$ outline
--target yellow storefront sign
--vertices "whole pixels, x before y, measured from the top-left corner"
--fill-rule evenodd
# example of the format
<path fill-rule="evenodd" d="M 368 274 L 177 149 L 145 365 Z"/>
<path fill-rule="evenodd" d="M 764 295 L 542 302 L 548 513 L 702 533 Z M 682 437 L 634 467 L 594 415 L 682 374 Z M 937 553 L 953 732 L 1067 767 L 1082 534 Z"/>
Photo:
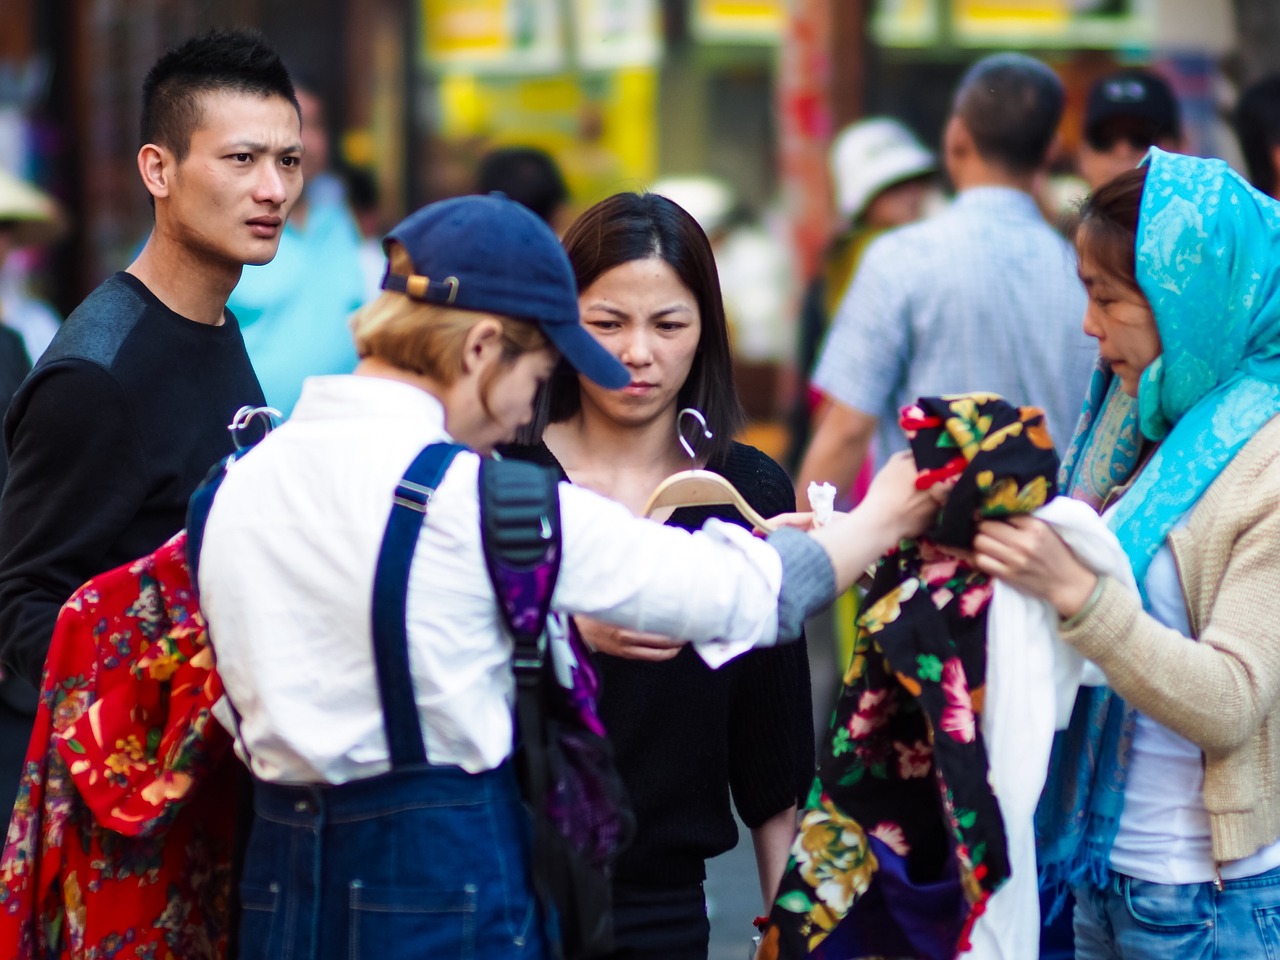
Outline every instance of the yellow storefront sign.
<path fill-rule="evenodd" d="M 961 30 L 985 30 L 1013 27 L 1018 29 L 1063 27 L 1070 18 L 1072 12 L 1070 3 L 1065 0 L 956 0 L 953 13 L 956 29 Z"/>
<path fill-rule="evenodd" d="M 1089 4 L 1073 0 L 876 0 L 872 22 L 874 40 L 883 46 L 917 47 L 953 45 L 972 48 L 1012 46 L 1116 48 L 1148 45 L 1153 35 L 1157 0 L 1125 0 L 1121 3 Z"/>
<path fill-rule="evenodd" d="M 483 142 L 489 145 L 527 145 L 540 147 L 550 153 L 561 167 L 575 202 L 581 208 L 618 191 L 642 189 L 656 177 L 657 151 L 654 127 L 657 105 L 657 70 L 651 67 L 635 67 L 598 75 L 585 82 L 581 75 L 569 73 L 531 78 L 476 77 L 457 74 L 444 77 L 439 88 L 442 138 L 454 142 Z"/>
<path fill-rule="evenodd" d="M 480 69 L 505 72 L 543 71 L 562 68 L 564 60 L 563 25 L 559 0 L 422 0 L 423 52 L 426 62 L 435 69 Z"/>
<path fill-rule="evenodd" d="M 751 41 L 779 43 L 786 25 L 786 3 L 782 0 L 696 0 L 693 9 L 693 25 L 695 34 L 703 41 Z"/>

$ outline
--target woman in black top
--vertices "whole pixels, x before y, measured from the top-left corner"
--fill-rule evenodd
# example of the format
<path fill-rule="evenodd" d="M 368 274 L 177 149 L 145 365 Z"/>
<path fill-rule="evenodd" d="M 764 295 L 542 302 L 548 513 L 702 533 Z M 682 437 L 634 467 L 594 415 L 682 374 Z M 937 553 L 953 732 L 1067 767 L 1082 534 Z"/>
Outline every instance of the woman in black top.
<path fill-rule="evenodd" d="M 617 864 L 614 891 L 619 960 L 706 960 L 709 936 L 702 886 L 706 860 L 730 849 L 738 840 L 729 798 L 753 834 L 763 902 L 770 903 L 793 837 L 797 801 L 813 776 L 814 752 L 807 654 L 803 642 L 738 658 L 714 672 L 693 651 L 673 646 L 666 639 L 579 619 L 582 634 L 599 652 L 596 663 L 602 676 L 601 710 L 637 815 L 637 839 Z M 569 230 L 563 240 L 575 271 L 583 324 L 628 368 L 633 382 L 619 391 L 606 391 L 562 366 L 548 386 L 542 444 L 520 454 L 559 466 L 567 478 L 641 512 L 654 486 L 671 474 L 694 466 L 722 474 L 765 518 L 795 509 L 791 482 L 781 467 L 757 449 L 732 441 L 745 420 L 732 382 L 729 340 L 714 259 L 705 234 L 683 209 L 660 195 L 623 193 L 592 206 Z M 715 506 L 659 511 L 655 520 L 694 530 L 711 516 L 750 528 L 735 508 Z M 679 442 L 679 411 L 690 406 L 703 413 L 710 436 L 687 416 L 683 425 L 696 455 L 693 461 Z"/>

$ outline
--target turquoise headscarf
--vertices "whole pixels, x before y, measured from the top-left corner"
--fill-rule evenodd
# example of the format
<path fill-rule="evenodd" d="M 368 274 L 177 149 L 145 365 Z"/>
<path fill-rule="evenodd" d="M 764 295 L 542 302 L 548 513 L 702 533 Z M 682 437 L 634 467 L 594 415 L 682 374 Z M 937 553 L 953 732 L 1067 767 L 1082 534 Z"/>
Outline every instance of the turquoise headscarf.
<path fill-rule="evenodd" d="M 1135 264 L 1138 283 L 1153 311 L 1163 351 L 1141 376 L 1137 401 L 1141 433 L 1161 443 L 1112 515 L 1110 524 L 1128 555 L 1140 586 L 1151 563 L 1170 531 L 1244 445 L 1280 408 L 1280 204 L 1254 189 L 1222 161 L 1171 154 L 1152 148 L 1145 161 L 1148 170 L 1139 217 Z"/>
<path fill-rule="evenodd" d="M 1168 154 L 1153 148 L 1144 162 L 1148 165 L 1135 248 L 1136 279 L 1150 304 L 1161 337 L 1162 353 L 1142 374 L 1136 403 L 1119 391 L 1119 381 L 1103 368 L 1095 374 L 1079 426 L 1064 461 L 1059 487 L 1099 508 L 1110 489 L 1126 481 L 1138 464 L 1138 431 L 1161 444 L 1108 519 L 1131 562 L 1141 590 L 1150 564 L 1169 533 L 1251 436 L 1280 410 L 1280 204 L 1257 192 L 1222 162 Z M 1108 687 L 1085 687 L 1079 693 L 1068 728 L 1056 736 L 1048 779 L 1035 817 L 1041 885 L 1057 893 L 1050 917 L 1060 908 L 1066 888 L 1087 882 L 1100 887 L 1107 881 L 1110 850 L 1118 830 L 1135 721 L 1134 711 Z"/>

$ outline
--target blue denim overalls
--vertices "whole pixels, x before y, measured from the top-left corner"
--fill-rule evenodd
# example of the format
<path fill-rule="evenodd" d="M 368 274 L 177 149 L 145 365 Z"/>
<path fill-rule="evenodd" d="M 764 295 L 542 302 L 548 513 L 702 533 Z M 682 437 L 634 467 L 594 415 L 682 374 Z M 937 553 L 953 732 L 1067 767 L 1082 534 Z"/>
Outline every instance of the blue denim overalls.
<path fill-rule="evenodd" d="M 255 814 L 241 889 L 243 914 L 240 943 L 241 960 L 509 960 L 545 960 L 550 954 L 530 876 L 528 822 L 510 760 L 493 770 L 471 775 L 456 766 L 432 765 L 427 759 L 410 673 L 404 611 L 409 568 L 429 498 L 459 447 L 437 443 L 423 450 L 400 482 L 378 562 L 374 588 L 374 654 L 392 769 L 387 774 L 337 785 L 285 785 L 255 781 Z"/>

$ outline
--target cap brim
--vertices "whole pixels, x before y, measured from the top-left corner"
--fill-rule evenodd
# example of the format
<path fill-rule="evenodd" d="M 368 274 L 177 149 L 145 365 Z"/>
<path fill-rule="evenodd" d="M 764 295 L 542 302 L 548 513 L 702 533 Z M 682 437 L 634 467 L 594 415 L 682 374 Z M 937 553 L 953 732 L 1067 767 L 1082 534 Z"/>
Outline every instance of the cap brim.
<path fill-rule="evenodd" d="M 630 383 L 631 377 L 626 368 L 604 348 L 578 323 L 570 324 L 542 325 L 541 328 L 567 361 L 581 374 L 607 389 L 620 389 Z"/>

